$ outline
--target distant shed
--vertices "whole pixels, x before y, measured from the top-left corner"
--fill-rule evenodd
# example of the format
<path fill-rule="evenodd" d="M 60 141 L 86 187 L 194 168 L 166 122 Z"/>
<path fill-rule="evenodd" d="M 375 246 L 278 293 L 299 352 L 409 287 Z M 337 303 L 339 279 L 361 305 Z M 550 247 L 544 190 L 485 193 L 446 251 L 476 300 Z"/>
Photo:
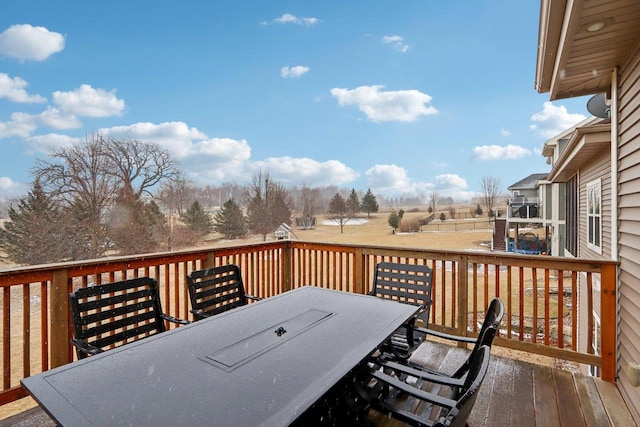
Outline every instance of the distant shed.
<path fill-rule="evenodd" d="M 275 231 L 275 236 L 277 240 L 290 239 L 291 230 L 292 230 L 290 226 L 286 223 L 282 223 Z"/>

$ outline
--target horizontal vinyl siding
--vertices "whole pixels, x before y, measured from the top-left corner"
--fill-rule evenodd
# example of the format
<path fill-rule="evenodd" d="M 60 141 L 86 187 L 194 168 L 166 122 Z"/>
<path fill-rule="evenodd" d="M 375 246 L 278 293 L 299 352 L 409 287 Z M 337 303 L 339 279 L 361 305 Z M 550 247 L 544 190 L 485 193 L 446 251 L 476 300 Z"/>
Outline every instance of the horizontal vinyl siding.
<path fill-rule="evenodd" d="M 630 384 L 626 375 L 626 370 L 629 363 L 640 363 L 640 277 L 640 97 L 640 43 L 636 43 L 634 51 L 620 71 L 619 104 L 618 172 L 619 231 L 620 285 L 618 294 L 619 302 L 619 314 L 618 385 L 628 405 L 634 414 L 636 420 L 640 420 L 640 388 L 634 387 Z"/>
<path fill-rule="evenodd" d="M 580 170 L 579 199 L 579 258 L 602 259 L 611 259 L 611 235 L 612 231 L 611 220 L 611 186 L 610 161 L 611 155 L 608 149 L 593 158 L 599 159 L 596 162 Z M 601 218 L 602 238 L 601 242 L 602 254 L 599 254 L 588 247 L 587 212 L 587 184 L 597 179 L 600 179 L 601 189 Z"/>

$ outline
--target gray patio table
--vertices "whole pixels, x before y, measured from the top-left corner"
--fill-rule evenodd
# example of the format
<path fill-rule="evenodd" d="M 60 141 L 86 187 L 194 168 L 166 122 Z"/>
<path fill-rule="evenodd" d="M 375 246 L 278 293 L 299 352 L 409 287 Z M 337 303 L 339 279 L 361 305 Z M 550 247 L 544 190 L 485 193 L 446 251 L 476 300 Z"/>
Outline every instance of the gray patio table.
<path fill-rule="evenodd" d="M 262 426 L 286 426 L 294 421 L 359 364 L 417 311 L 415 306 L 367 296 L 306 286 L 200 321 L 111 350 L 22 380 L 22 384 L 54 420 L 64 426 L 157 426 L 161 425 Z"/>

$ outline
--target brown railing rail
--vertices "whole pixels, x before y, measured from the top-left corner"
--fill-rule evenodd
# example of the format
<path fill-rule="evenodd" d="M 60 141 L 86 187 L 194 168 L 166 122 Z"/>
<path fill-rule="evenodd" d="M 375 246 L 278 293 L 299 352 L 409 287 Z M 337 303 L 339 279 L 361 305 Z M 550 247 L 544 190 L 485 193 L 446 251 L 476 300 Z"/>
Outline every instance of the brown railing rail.
<path fill-rule="evenodd" d="M 434 270 L 433 297 L 430 328 L 474 336 L 490 299 L 498 295 L 505 301 L 507 315 L 496 341 L 497 345 L 599 367 L 602 379 L 614 382 L 616 373 L 615 287 L 617 262 L 503 254 L 484 252 L 444 251 L 286 241 L 279 241 L 260 244 L 112 258 L 0 270 L 1 361 L 3 372 L 0 405 L 22 398 L 26 393 L 19 385 L 20 379 L 73 361 L 74 355 L 69 340 L 71 333 L 67 295 L 78 287 L 132 277 L 147 276 L 156 277 L 160 285 L 163 309 L 173 316 L 191 319 L 185 276 L 195 269 L 231 263 L 240 265 L 248 293 L 262 297 L 269 297 L 300 286 L 309 285 L 357 293 L 369 293 L 375 264 L 383 260 L 428 265 Z M 610 319 L 598 327 L 597 318 Z"/>

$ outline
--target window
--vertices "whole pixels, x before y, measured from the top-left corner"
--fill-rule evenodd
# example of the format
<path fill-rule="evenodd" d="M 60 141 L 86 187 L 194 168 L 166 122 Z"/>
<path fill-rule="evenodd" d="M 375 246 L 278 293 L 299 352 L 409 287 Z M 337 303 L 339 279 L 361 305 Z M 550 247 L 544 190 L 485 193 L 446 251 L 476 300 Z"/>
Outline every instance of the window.
<path fill-rule="evenodd" d="M 601 236 L 601 184 L 600 179 L 587 183 L 587 246 L 591 249 L 601 254 L 602 253 Z"/>

